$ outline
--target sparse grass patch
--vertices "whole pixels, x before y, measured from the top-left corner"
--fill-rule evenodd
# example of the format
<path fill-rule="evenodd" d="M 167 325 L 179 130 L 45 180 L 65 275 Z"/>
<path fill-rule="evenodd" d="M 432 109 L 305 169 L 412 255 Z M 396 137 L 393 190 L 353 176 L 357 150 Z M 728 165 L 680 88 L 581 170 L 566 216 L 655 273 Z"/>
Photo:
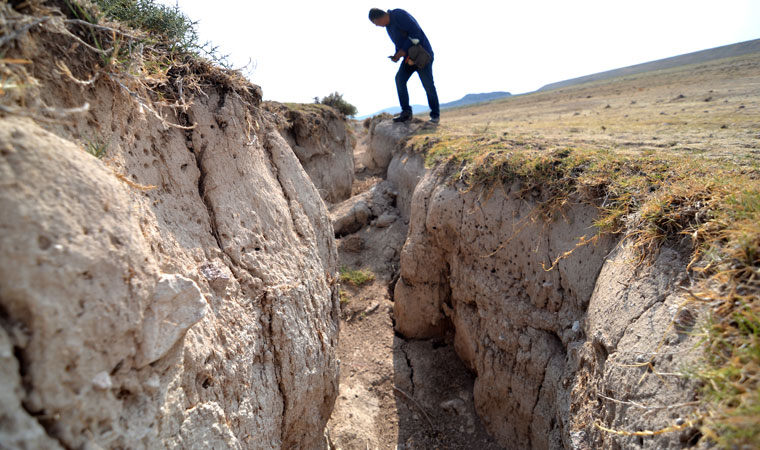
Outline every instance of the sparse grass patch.
<path fill-rule="evenodd" d="M 311 113 L 315 113 L 320 114 L 326 111 L 335 111 L 330 106 L 317 103 L 283 103 L 289 110 Z"/>
<path fill-rule="evenodd" d="M 708 325 L 705 339 L 707 364 L 696 372 L 696 376 L 703 381 L 702 397 L 710 406 L 711 415 L 706 418 L 702 431 L 722 448 L 757 448 L 760 444 L 760 386 L 757 379 L 760 373 L 760 311 L 757 304 L 739 303 L 729 314 L 713 316 Z"/>
<path fill-rule="evenodd" d="M 85 143 L 85 150 L 90 154 L 98 159 L 102 159 L 105 155 L 109 144 L 108 139 L 102 136 L 98 136 L 92 139 L 88 139 Z"/>
<path fill-rule="evenodd" d="M 351 270 L 344 266 L 340 270 L 340 276 L 341 282 L 350 284 L 354 286 L 361 286 L 374 280 L 375 278 L 374 274 L 368 270 L 364 269 L 355 270 Z"/>

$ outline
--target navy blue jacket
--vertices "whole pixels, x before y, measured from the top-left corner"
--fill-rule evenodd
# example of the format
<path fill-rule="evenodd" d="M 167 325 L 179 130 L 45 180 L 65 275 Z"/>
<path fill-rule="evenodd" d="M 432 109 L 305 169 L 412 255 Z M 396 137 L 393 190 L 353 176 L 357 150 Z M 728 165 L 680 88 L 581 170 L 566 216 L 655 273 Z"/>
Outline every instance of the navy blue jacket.
<path fill-rule="evenodd" d="M 402 49 L 408 53 L 409 47 L 413 45 L 410 38 L 419 39 L 421 45 L 429 52 L 431 56 L 434 56 L 433 50 L 430 43 L 425 34 L 415 19 L 403 9 L 393 9 L 387 11 L 390 15 L 390 22 L 386 28 L 389 36 L 394 43 L 397 51 Z"/>

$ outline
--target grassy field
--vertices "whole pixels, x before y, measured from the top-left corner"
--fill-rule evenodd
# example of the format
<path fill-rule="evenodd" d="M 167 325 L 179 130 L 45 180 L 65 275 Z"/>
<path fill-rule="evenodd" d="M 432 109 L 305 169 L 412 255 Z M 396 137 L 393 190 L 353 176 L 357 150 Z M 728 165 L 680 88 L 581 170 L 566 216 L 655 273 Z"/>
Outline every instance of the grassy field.
<path fill-rule="evenodd" d="M 760 53 L 519 96 L 444 112 L 441 127 L 411 137 L 410 143 L 416 151 L 425 152 L 428 165 L 445 164 L 450 175 L 468 186 L 491 186 L 520 180 L 527 192 L 537 186 L 546 194 L 540 210 L 546 220 L 554 219 L 570 199 L 590 202 L 600 207 L 599 233 L 620 233 L 638 250 L 642 263 L 656 254 L 662 245 L 690 245 L 693 257 L 688 269 L 697 281 L 688 299 L 703 305 L 707 312 L 702 328 L 705 355 L 702 364 L 689 370 L 702 381 L 702 433 L 723 448 L 746 445 L 760 449 Z"/>

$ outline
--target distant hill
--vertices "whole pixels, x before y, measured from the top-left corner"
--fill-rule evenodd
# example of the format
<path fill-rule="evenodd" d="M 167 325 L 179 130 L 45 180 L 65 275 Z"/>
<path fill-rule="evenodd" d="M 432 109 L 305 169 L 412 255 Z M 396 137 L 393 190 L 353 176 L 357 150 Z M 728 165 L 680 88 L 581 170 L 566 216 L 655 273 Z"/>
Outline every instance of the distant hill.
<path fill-rule="evenodd" d="M 512 94 L 508 92 L 498 91 L 497 92 L 473 94 L 468 94 L 458 100 L 442 104 L 441 105 L 441 109 L 463 106 L 490 101 L 511 96 Z"/>
<path fill-rule="evenodd" d="M 474 104 L 498 99 L 511 96 L 512 93 L 501 91 L 486 93 L 468 94 L 458 100 L 441 104 L 439 108 L 444 109 Z M 378 111 L 372 114 L 356 117 L 359 120 L 384 113 L 397 114 L 401 112 L 401 107 L 395 106 Z M 412 105 L 412 108 L 415 114 L 423 113 L 429 111 L 429 107 L 426 105 Z"/>
<path fill-rule="evenodd" d="M 709 49 L 649 62 L 612 70 L 548 84 L 542 87 L 537 91 L 544 91 L 561 88 L 584 83 L 651 71 L 671 68 L 691 64 L 700 63 L 712 60 L 760 52 L 760 39 L 748 41 Z"/>

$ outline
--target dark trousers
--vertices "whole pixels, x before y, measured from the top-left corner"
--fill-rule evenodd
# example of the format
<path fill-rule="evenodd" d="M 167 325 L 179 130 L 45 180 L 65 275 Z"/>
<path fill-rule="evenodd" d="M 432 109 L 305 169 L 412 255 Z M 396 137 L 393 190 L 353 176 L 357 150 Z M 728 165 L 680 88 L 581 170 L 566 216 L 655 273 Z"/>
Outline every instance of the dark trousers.
<path fill-rule="evenodd" d="M 411 113 L 412 111 L 409 101 L 407 82 L 414 72 L 418 72 L 421 81 L 427 95 L 431 118 L 438 118 L 440 115 L 439 102 L 436 89 L 434 84 L 432 68 L 433 62 L 428 63 L 424 69 L 419 69 L 415 66 L 411 66 L 402 61 L 395 78 L 399 100 L 402 111 Z"/>

